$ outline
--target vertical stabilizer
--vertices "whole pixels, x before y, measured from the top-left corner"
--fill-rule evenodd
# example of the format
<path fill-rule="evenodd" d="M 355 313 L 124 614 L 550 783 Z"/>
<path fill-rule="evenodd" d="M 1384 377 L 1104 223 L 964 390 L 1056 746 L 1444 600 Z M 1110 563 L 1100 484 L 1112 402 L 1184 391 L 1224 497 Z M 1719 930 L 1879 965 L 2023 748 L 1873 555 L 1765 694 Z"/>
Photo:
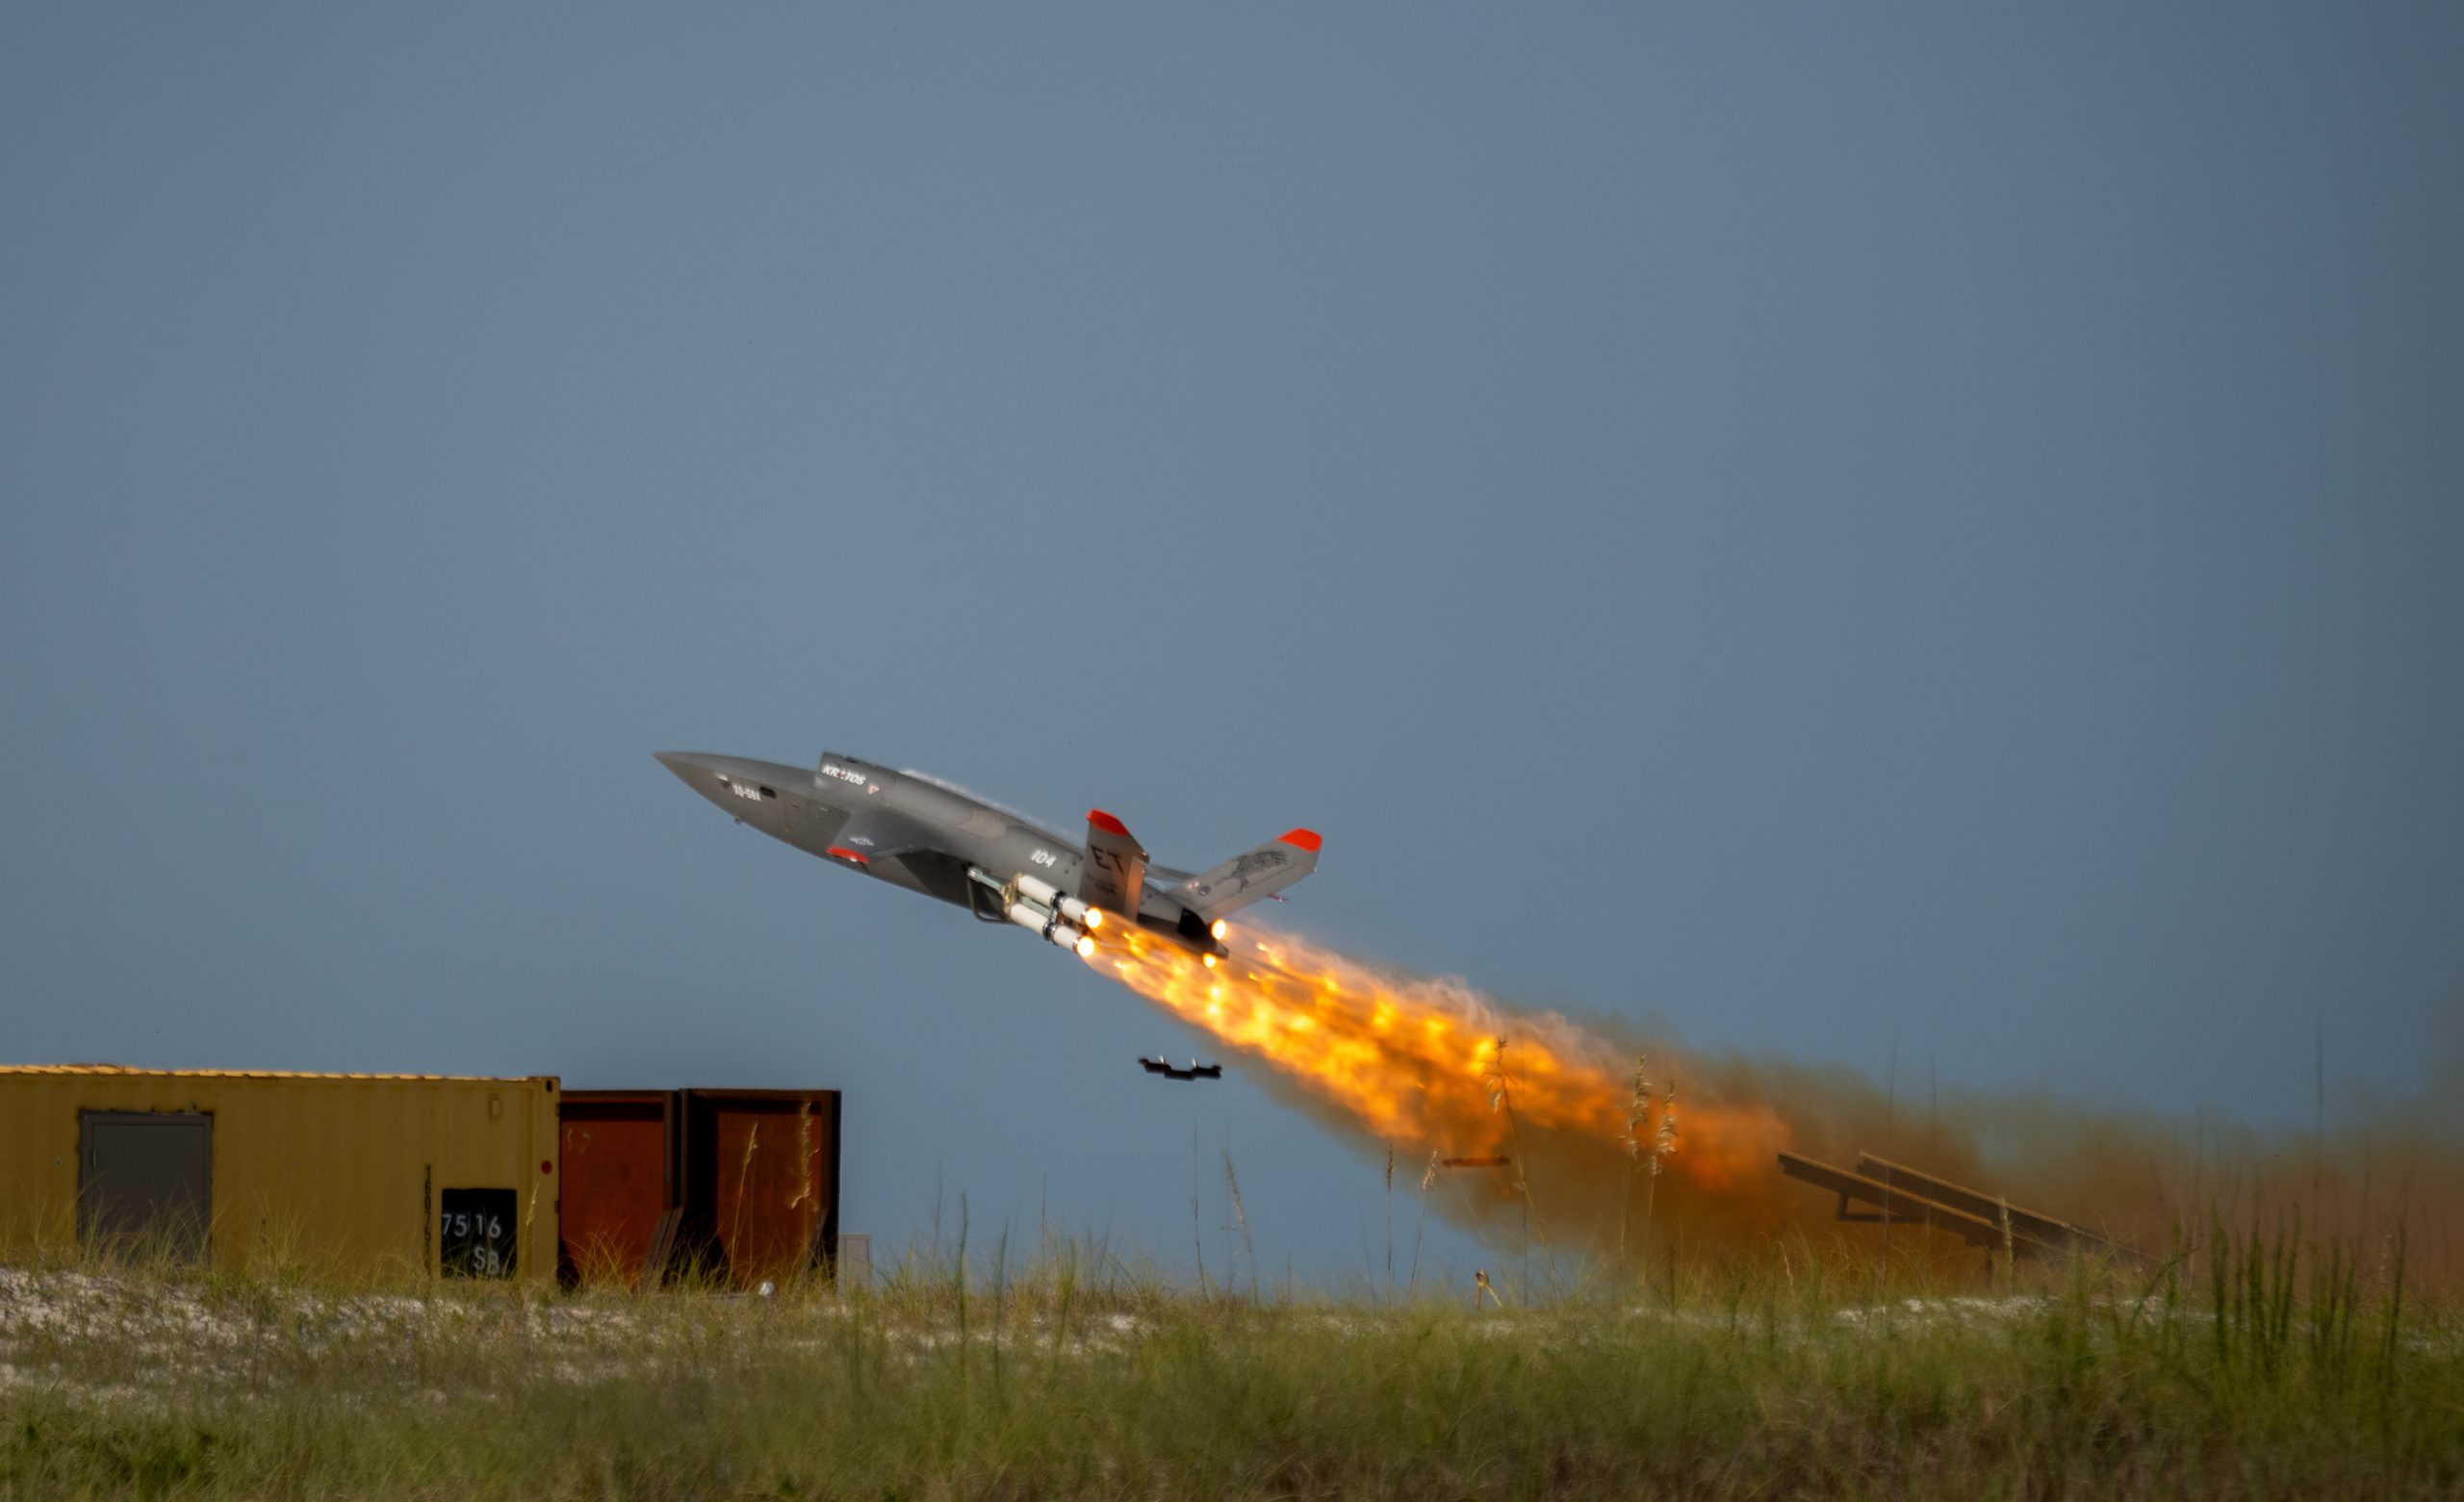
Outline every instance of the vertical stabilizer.
<path fill-rule="evenodd" d="M 1079 897 L 1089 904 L 1134 918 L 1142 903 L 1147 853 L 1117 818 L 1097 808 L 1089 812 L 1088 860 L 1081 876 Z"/>

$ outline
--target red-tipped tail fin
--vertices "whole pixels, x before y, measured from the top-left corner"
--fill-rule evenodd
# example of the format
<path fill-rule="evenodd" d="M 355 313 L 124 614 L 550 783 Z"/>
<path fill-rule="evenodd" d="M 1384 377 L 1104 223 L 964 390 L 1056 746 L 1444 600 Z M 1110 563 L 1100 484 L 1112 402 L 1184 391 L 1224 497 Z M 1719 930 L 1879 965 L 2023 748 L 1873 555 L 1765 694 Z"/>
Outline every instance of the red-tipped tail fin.
<path fill-rule="evenodd" d="M 1316 868 L 1322 840 L 1315 830 L 1296 827 L 1272 841 L 1184 881 L 1171 892 L 1203 921 L 1212 921 L 1270 896 L 1308 876 Z"/>
<path fill-rule="evenodd" d="M 1080 877 L 1078 897 L 1092 906 L 1134 917 L 1143 903 L 1147 853 L 1118 818 L 1100 809 L 1089 810 L 1088 861 Z"/>

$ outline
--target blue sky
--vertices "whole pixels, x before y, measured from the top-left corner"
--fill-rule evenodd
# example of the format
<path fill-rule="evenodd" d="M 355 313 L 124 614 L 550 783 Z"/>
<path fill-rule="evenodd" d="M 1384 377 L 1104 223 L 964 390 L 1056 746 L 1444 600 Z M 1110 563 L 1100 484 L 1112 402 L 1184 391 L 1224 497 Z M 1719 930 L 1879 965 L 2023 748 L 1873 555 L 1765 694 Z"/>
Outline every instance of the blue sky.
<path fill-rule="evenodd" d="M 1326 1278 L 1359 1266 L 1375 1168 L 1246 1082 L 1165 1092 L 1128 1061 L 1189 1037 L 1076 964 L 729 827 L 649 758 L 671 748 L 810 761 L 824 747 L 946 776 L 1056 822 L 1110 807 L 1166 862 L 1199 866 L 1299 822 L 1325 832 L 1322 872 L 1272 915 L 1347 953 L 1463 978 L 1513 1001 L 1665 1022 L 1692 1043 L 2059 1090 L 2158 1108 L 2305 1114 L 2315 1029 L 2337 1080 L 2403 1094 L 2464 981 L 2464 22 L 2451 8 L 1677 9 L 951 8 L 931 12 L 12 7 L 0 38 L 0 1056 L 160 1064 L 559 1073 L 572 1084 L 836 1084 L 847 1089 L 849 1223 L 894 1236 L 963 1189 L 975 1213 L 1114 1225 L 1168 1257 L 1228 1144 L 1262 1241 Z"/>

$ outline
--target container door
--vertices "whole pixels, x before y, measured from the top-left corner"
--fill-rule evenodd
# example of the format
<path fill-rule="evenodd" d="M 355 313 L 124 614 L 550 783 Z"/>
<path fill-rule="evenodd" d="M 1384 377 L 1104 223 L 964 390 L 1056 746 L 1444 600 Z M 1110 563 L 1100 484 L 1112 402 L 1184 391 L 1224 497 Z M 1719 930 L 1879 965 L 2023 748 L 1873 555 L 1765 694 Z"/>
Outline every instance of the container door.
<path fill-rule="evenodd" d="M 707 1271 L 744 1287 L 788 1279 L 827 1265 L 835 1254 L 837 1185 L 836 1097 L 828 1093 L 695 1091 L 685 1094 L 685 1217 Z"/>
<path fill-rule="evenodd" d="M 88 1110 L 80 1113 L 79 1235 L 82 1248 L 134 1258 L 163 1257 L 191 1264 L 204 1261 L 211 1220 L 211 1116 L 203 1113 L 141 1113 Z"/>
<path fill-rule="evenodd" d="M 560 1277 L 564 1282 L 633 1286 L 644 1280 L 659 1223 L 672 1205 L 670 1176 L 670 1109 L 664 1099 L 655 1096 L 611 1101 L 591 1100 L 569 1093 L 561 1103 Z"/>

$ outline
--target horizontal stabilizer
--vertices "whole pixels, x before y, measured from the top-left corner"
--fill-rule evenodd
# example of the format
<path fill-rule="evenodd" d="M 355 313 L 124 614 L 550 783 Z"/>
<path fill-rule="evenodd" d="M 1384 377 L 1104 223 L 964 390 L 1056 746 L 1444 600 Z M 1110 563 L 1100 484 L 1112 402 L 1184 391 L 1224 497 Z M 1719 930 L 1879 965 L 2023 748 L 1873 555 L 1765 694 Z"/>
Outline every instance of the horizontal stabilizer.
<path fill-rule="evenodd" d="M 1297 827 L 1262 846 L 1188 879 L 1171 892 L 1202 920 L 1211 922 L 1270 896 L 1308 876 L 1316 867 L 1322 840 L 1315 831 Z"/>

